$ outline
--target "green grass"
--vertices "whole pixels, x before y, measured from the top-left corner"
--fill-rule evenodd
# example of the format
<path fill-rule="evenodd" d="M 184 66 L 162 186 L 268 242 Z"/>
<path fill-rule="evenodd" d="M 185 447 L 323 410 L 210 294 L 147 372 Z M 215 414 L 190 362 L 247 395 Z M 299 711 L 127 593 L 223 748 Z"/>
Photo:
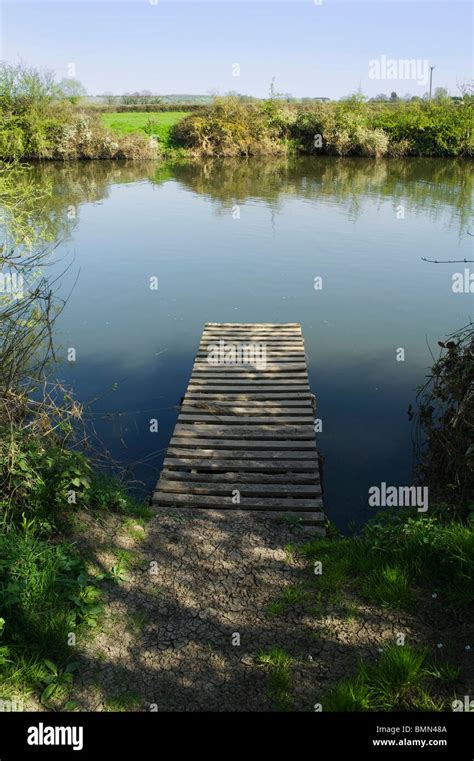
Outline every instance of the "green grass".
<path fill-rule="evenodd" d="M 127 689 L 126 691 L 109 697 L 105 703 L 105 710 L 109 712 L 126 712 L 138 707 L 141 701 L 139 695 Z"/>
<path fill-rule="evenodd" d="M 81 624 L 94 625 L 101 611 L 100 591 L 92 584 L 73 548 L 66 544 L 52 544 L 28 531 L 11 530 L 0 534 L 0 608 L 3 617 L 0 621 L 0 698 L 10 699 L 14 696 L 35 693 L 46 705 L 50 700 L 65 697 L 73 679 L 75 646 L 71 640 L 71 634 L 79 637 Z"/>
<path fill-rule="evenodd" d="M 420 711 L 441 710 L 448 708 L 447 701 L 432 697 L 430 690 L 433 679 L 449 684 L 456 679 L 459 674 L 458 669 L 448 664 L 438 666 L 429 663 L 427 651 L 404 646 L 390 645 L 375 664 L 367 665 L 360 661 L 355 677 L 340 682 L 331 688 L 323 698 L 322 705 L 324 711 L 395 711 L 416 710 Z"/>
<path fill-rule="evenodd" d="M 105 126 L 120 135 L 143 133 L 148 135 L 157 137 L 160 143 L 164 147 L 170 147 L 171 143 L 170 134 L 172 127 L 188 115 L 188 112 L 158 112 L 154 113 L 138 112 L 130 112 L 128 113 L 102 113 L 102 119 Z"/>
<path fill-rule="evenodd" d="M 474 532 L 469 525 L 453 520 L 444 521 L 441 515 L 412 517 L 402 514 L 384 513 L 366 526 L 358 536 L 333 540 L 317 539 L 305 545 L 301 551 L 310 562 L 309 570 L 315 561 L 322 561 L 322 575 L 313 576 L 315 589 L 319 590 L 324 597 L 346 584 L 350 584 L 365 598 L 386 608 L 409 608 L 415 606 L 417 595 L 438 597 L 449 608 L 467 608 L 474 600 Z"/>
<path fill-rule="evenodd" d="M 278 711 L 287 711 L 291 709 L 293 705 L 293 698 L 291 692 L 292 682 L 291 657 L 283 650 L 279 648 L 273 648 L 266 652 L 261 652 L 258 656 L 258 665 L 264 668 L 268 671 L 268 696 Z"/>
<path fill-rule="evenodd" d="M 305 607 L 312 601 L 314 596 L 311 589 L 305 584 L 295 584 L 297 585 L 286 587 L 276 600 L 271 602 L 267 607 L 267 614 L 270 616 L 275 616 L 279 615 L 295 605 L 301 605 Z"/>

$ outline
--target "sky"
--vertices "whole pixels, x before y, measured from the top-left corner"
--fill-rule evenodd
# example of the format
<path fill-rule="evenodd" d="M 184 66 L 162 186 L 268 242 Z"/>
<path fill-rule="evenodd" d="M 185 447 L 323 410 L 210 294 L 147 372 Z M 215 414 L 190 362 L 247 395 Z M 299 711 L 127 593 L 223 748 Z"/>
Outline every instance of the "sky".
<path fill-rule="evenodd" d="M 399 94 L 423 95 L 427 90 L 427 68 L 434 64 L 433 87 L 444 86 L 453 94 L 459 94 L 458 84 L 472 80 L 472 3 L 447 0 L 374 0 L 367 2 L 335 0 L 276 0 L 228 2 L 224 0 L 210 2 L 175 0 L 56 0 L 47 3 L 40 0 L 0 0 L 0 59 L 55 71 L 58 79 L 72 75 L 81 81 L 90 95 L 148 90 L 158 94 L 202 94 L 233 91 L 266 98 L 274 76 L 276 91 L 300 96 L 339 98 L 360 89 L 369 96 L 395 91 Z M 399 60 L 414 61 L 409 70 L 400 69 Z"/>

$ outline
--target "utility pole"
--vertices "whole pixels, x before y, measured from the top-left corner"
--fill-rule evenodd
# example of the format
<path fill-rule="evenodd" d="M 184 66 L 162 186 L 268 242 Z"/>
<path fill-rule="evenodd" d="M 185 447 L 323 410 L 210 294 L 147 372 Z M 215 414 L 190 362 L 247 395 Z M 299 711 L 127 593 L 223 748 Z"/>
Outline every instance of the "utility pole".
<path fill-rule="evenodd" d="M 430 82 L 429 97 L 430 101 L 432 98 L 432 79 L 433 69 L 436 67 L 434 66 L 430 66 Z"/>

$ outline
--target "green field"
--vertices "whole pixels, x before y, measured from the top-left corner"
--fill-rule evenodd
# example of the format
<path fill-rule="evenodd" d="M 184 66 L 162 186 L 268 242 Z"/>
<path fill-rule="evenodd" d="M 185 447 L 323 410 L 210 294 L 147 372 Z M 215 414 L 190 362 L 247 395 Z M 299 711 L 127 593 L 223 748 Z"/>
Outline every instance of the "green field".
<path fill-rule="evenodd" d="M 134 112 L 124 113 L 115 112 L 102 114 L 104 125 L 121 135 L 144 132 L 146 134 L 156 136 L 162 145 L 169 146 L 171 128 L 178 122 L 188 115 L 188 112 Z"/>

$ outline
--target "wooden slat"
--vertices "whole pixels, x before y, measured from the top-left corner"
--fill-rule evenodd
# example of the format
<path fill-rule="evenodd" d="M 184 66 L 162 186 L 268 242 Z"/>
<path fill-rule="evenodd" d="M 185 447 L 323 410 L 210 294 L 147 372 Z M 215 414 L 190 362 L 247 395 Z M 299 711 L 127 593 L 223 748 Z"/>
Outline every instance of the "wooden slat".
<path fill-rule="evenodd" d="M 282 411 L 296 414 L 296 411 L 307 413 L 307 411 L 312 409 L 311 399 L 304 399 L 283 400 L 279 402 L 276 400 L 266 399 L 258 401 L 256 400 L 249 400 L 245 398 L 233 400 L 229 400 L 227 396 L 223 396 L 215 400 L 211 399 L 207 400 L 193 400 L 188 397 L 185 398 L 181 406 L 182 410 L 189 408 L 196 409 L 225 409 L 227 408 L 240 411 L 246 408 L 269 411 L 277 414 Z"/>
<path fill-rule="evenodd" d="M 201 391 L 191 392 L 186 395 L 187 401 L 200 401 L 204 400 L 219 401 L 227 401 L 231 402 L 236 401 L 249 403 L 253 400 L 266 403 L 271 400 L 285 400 L 285 404 L 296 403 L 301 403 L 301 401 L 312 401 L 312 396 L 308 393 L 300 392 L 296 392 L 292 389 L 290 390 L 286 389 L 285 391 L 277 392 L 266 392 L 264 396 L 248 392 L 243 394 L 231 392 L 224 394 L 220 392 L 212 392 L 204 393 Z"/>
<path fill-rule="evenodd" d="M 218 507 L 226 508 L 225 507 L 241 509 L 245 507 L 256 509 L 288 510 L 297 509 L 316 510 L 322 507 L 322 500 L 319 498 L 301 498 L 281 497 L 277 498 L 269 497 L 262 498 L 256 497 L 241 497 L 240 503 L 235 503 L 232 496 L 216 496 L 174 493 L 159 491 L 154 493 L 154 499 L 159 503 L 168 504 L 180 504 L 185 506 Z"/>
<path fill-rule="evenodd" d="M 188 389 L 189 392 L 202 393 L 209 393 L 215 391 L 238 394 L 257 393 L 261 395 L 266 393 L 283 392 L 289 393 L 294 392 L 304 392 L 306 386 L 295 381 L 290 381 L 286 383 L 279 382 L 274 384 L 266 382 L 255 383 L 242 381 L 237 384 L 234 380 L 227 382 L 221 382 L 217 385 L 214 383 L 198 383 L 190 382 Z"/>
<path fill-rule="evenodd" d="M 314 434 L 312 426 L 304 424 L 297 427 L 289 425 L 285 426 L 271 425 L 266 426 L 261 424 L 252 426 L 216 425 L 202 423 L 190 424 L 177 423 L 174 430 L 174 436 L 213 437 L 219 436 L 220 437 L 247 439 L 265 439 L 263 438 L 292 440 L 303 439 L 314 439 Z"/>
<path fill-rule="evenodd" d="M 236 482 L 230 483 L 210 483 L 205 480 L 191 483 L 185 482 L 168 481 L 164 478 L 160 483 L 160 491 L 175 493 L 199 494 L 232 496 L 232 491 L 237 490 L 244 496 L 273 496 L 277 495 L 282 496 L 306 496 L 311 495 L 321 497 L 321 489 L 318 484 L 312 485 L 297 485 L 291 482 L 291 477 L 288 482 L 279 484 L 269 484 L 268 482 L 260 484 L 252 484 Z"/>
<path fill-rule="evenodd" d="M 199 372 L 219 372 L 223 373 L 236 372 L 253 372 L 254 374 L 261 373 L 285 373 L 294 372 L 307 374 L 307 370 L 306 363 L 302 362 L 280 363 L 273 361 L 266 361 L 262 367 L 258 367 L 254 364 L 247 363 L 223 364 L 208 362 L 199 362 L 194 364 L 192 374 Z"/>
<path fill-rule="evenodd" d="M 281 324 L 226 324 L 206 323 L 201 337 L 191 376 L 164 462 L 161 476 L 152 501 L 159 506 L 169 506 L 222 509 L 285 510 L 310 512 L 323 520 L 321 488 L 314 434 L 314 398 L 309 388 L 306 358 L 300 324 L 295 323 Z M 250 362 L 229 364 L 208 362 L 211 345 L 227 349 L 233 343 L 238 349 L 257 342 L 264 350 L 262 367 Z M 231 497 L 236 490 L 240 493 L 240 503 Z"/>
<path fill-rule="evenodd" d="M 268 415 L 264 417 L 237 415 L 232 415 L 228 416 L 215 413 L 213 414 L 180 414 L 178 418 L 178 422 L 186 423 L 195 422 L 236 424 L 236 425 L 260 423 L 267 424 L 285 424 L 289 423 L 294 424 L 302 423 L 311 424 L 313 421 L 312 417 L 291 417 L 280 416 L 280 417 Z"/>
<path fill-rule="evenodd" d="M 206 483 L 212 484 L 216 482 L 221 483 L 229 482 L 234 483 L 238 480 L 245 483 L 253 484 L 289 484 L 287 483 L 320 485 L 320 477 L 313 473 L 285 473 L 275 472 L 265 473 L 236 471 L 238 472 L 214 473 L 206 472 L 205 477 Z M 160 489 L 165 483 L 188 482 L 202 482 L 203 478 L 202 472 L 191 472 L 167 469 L 162 471 L 160 482 Z"/>
<path fill-rule="evenodd" d="M 276 459 L 280 458 L 285 460 L 298 459 L 313 459 L 317 463 L 317 457 L 314 453 L 312 448 L 304 445 L 308 442 L 295 442 L 295 446 L 289 449 L 287 442 L 254 442 L 249 446 L 240 443 L 238 439 L 225 441 L 208 439 L 201 440 L 193 439 L 177 439 L 173 438 L 168 449 L 168 455 L 190 458 L 195 457 L 198 461 L 201 456 L 205 458 L 229 458 L 236 457 L 242 459 Z M 279 443 L 284 447 L 278 448 Z M 240 445 L 242 452 L 238 449 Z"/>
<path fill-rule="evenodd" d="M 164 467 L 185 467 L 194 470 L 198 468 L 201 470 L 220 470 L 226 472 L 232 471 L 236 468 L 243 471 L 268 471 L 275 470 L 281 473 L 283 470 L 294 471 L 308 471 L 314 474 L 317 470 L 317 458 L 296 459 L 279 459 L 277 456 L 270 459 L 265 459 L 265 453 L 254 453 L 254 459 L 234 459 L 234 455 L 229 459 L 201 459 L 197 461 L 191 458 L 183 456 L 177 457 L 172 456 L 164 459 Z"/>
<path fill-rule="evenodd" d="M 224 406 L 221 404 L 206 404 L 205 402 L 196 404 L 182 403 L 180 416 L 202 415 L 225 416 L 250 416 L 252 417 L 266 415 L 274 418 L 286 416 L 297 416 L 299 417 L 312 416 L 312 409 L 310 405 L 304 407 L 298 406 L 274 407 L 261 403 L 256 407 L 254 401 L 245 405 L 241 404 Z"/>
<path fill-rule="evenodd" d="M 241 367 L 237 367 L 225 369 L 209 367 L 201 370 L 193 371 L 189 384 L 195 384 L 196 382 L 227 383 L 233 383 L 238 384 L 242 380 L 261 385 L 261 382 L 268 383 L 282 383 L 286 384 L 290 381 L 294 381 L 300 384 L 304 384 L 308 381 L 306 371 L 295 371 L 281 372 L 270 369 L 252 369 Z"/>

